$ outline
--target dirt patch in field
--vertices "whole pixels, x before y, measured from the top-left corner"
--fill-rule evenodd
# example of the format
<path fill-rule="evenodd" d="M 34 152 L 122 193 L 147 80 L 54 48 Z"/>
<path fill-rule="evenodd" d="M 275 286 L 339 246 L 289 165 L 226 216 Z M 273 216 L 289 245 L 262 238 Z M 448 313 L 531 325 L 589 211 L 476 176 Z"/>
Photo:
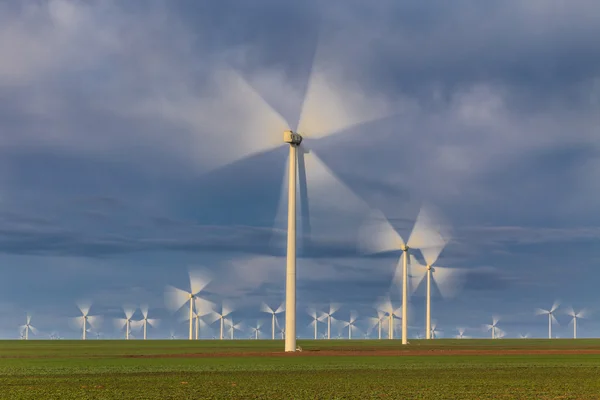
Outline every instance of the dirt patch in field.
<path fill-rule="evenodd" d="M 480 355 L 484 356 L 487 355 L 600 355 L 600 349 L 483 349 L 479 350 L 469 349 L 408 349 L 404 350 L 304 350 L 301 352 L 287 353 L 283 352 L 238 352 L 216 353 L 161 354 L 149 355 L 126 355 L 121 357 L 126 358 L 208 358 L 231 357 L 294 357 L 317 356 L 445 356 L 452 356 L 461 355 L 465 356 Z"/>

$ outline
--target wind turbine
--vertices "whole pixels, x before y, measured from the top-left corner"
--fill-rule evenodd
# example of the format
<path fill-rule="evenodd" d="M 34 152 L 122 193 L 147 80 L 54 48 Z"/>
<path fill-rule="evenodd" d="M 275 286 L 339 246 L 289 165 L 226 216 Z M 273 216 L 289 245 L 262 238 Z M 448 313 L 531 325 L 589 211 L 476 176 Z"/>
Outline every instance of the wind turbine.
<path fill-rule="evenodd" d="M 234 338 L 234 331 L 236 330 L 241 331 L 242 329 L 243 324 L 241 322 L 236 324 L 233 323 L 233 319 L 231 318 L 227 319 L 226 318 L 226 322 L 229 326 L 230 334 L 230 339 L 233 340 Z"/>
<path fill-rule="evenodd" d="M 30 331 L 34 334 L 35 334 L 39 333 L 37 329 L 31 325 L 31 315 L 27 314 L 26 319 L 26 324 L 21 326 L 20 327 L 21 331 L 24 332 L 24 340 L 28 340 Z"/>
<path fill-rule="evenodd" d="M 289 149 L 287 176 L 287 213 L 286 280 L 285 351 L 290 352 L 296 351 L 296 205 L 297 175 L 300 179 L 300 196 L 306 193 L 306 170 L 303 157 L 309 153 L 315 162 L 322 163 L 315 153 L 306 146 L 307 141 L 321 139 L 367 122 L 378 120 L 391 114 L 389 108 L 380 101 L 367 98 L 358 89 L 342 87 L 337 71 L 331 72 L 322 68 L 332 63 L 320 63 L 321 57 L 327 53 L 318 45 L 315 53 L 308 83 L 298 118 L 293 120 L 287 120 L 272 106 L 244 79 L 232 71 L 217 77 L 216 81 L 224 82 L 223 91 L 231 91 L 225 98 L 228 108 L 240 106 L 239 115 L 248 116 L 248 123 L 244 123 L 244 135 L 234 148 L 228 150 L 230 159 L 243 159 L 252 155 L 266 152 L 279 147 L 277 137 L 283 133 L 283 142 Z M 348 86 L 348 81 L 343 81 L 344 86 Z M 219 121 L 219 125 L 223 126 L 223 121 Z"/>
<path fill-rule="evenodd" d="M 431 325 L 431 339 L 436 339 L 438 336 L 438 334 L 442 334 L 444 332 L 437 330 L 437 323 L 434 321 Z"/>
<path fill-rule="evenodd" d="M 274 309 L 269 306 L 266 303 L 262 303 L 261 307 L 261 311 L 272 315 L 272 340 L 276 339 L 275 338 L 275 327 L 277 323 L 276 319 L 276 315 L 285 311 L 285 303 L 283 303 L 276 309 Z"/>
<path fill-rule="evenodd" d="M 224 334 L 224 330 L 225 318 L 233 311 L 232 307 L 227 304 L 223 301 L 221 308 L 221 312 L 213 311 L 210 313 L 211 319 L 209 323 L 213 323 L 220 320 L 220 334 L 219 339 L 223 341 Z"/>
<path fill-rule="evenodd" d="M 491 329 L 492 339 L 496 339 L 496 333 L 499 328 L 498 329 L 497 325 L 499 321 L 499 317 L 497 316 L 493 316 L 492 324 L 488 324 L 484 325 L 487 331 L 490 331 Z"/>
<path fill-rule="evenodd" d="M 458 339 L 464 339 L 469 338 L 469 336 L 465 336 L 466 328 L 462 327 L 458 327 L 457 329 L 458 335 L 455 337 Z"/>
<path fill-rule="evenodd" d="M 357 319 L 357 316 L 355 312 L 354 311 L 350 313 L 350 317 L 349 321 L 341 321 L 344 323 L 344 327 L 348 327 L 348 339 L 351 340 L 352 338 L 352 329 L 355 328 L 355 323 Z"/>
<path fill-rule="evenodd" d="M 524 333 L 526 334 L 521 334 L 518 336 L 522 339 L 525 339 L 529 338 L 529 333 Z"/>
<path fill-rule="evenodd" d="M 312 308 L 308 310 L 308 314 L 311 316 L 311 323 L 308 325 L 313 327 L 314 329 L 314 339 L 317 340 L 318 338 L 318 322 L 322 322 L 326 318 L 325 314 L 318 316 L 317 311 Z"/>
<path fill-rule="evenodd" d="M 117 329 L 121 329 L 125 327 L 126 340 L 130 339 L 132 324 L 131 326 L 132 321 L 131 320 L 135 312 L 135 307 L 131 306 L 125 306 L 123 309 L 126 318 L 119 318 L 115 320 L 115 324 Z M 134 327 L 138 326 L 134 322 Z"/>
<path fill-rule="evenodd" d="M 327 312 L 323 312 L 321 317 L 322 319 L 327 321 L 327 339 L 331 339 L 331 324 L 332 320 L 335 321 L 335 318 L 333 318 L 333 314 L 339 309 L 339 305 L 332 303 L 331 303 L 329 307 L 329 311 Z"/>
<path fill-rule="evenodd" d="M 156 319 L 149 319 L 148 316 L 148 306 L 143 304 L 140 308 L 143 317 L 142 321 L 137 321 L 142 324 L 143 330 L 143 340 L 147 340 L 147 329 L 148 325 L 152 326 L 153 327 L 157 327 L 160 320 Z"/>
<path fill-rule="evenodd" d="M 406 306 L 408 302 L 408 255 L 409 249 L 419 248 L 423 253 L 427 249 L 436 249 L 443 248 L 448 241 L 440 230 L 441 226 L 435 222 L 430 209 L 426 207 L 422 207 L 417 217 L 411 234 L 406 242 L 382 213 L 376 209 L 372 214 L 371 218 L 361 233 L 360 245 L 362 252 L 370 254 L 401 251 L 402 255 L 398 263 L 402 262 L 402 274 L 400 279 L 402 283 L 402 344 L 406 345 L 408 341 L 408 311 Z"/>
<path fill-rule="evenodd" d="M 82 329 L 82 340 L 86 340 L 87 334 L 91 328 L 98 328 L 101 322 L 101 317 L 97 316 L 90 316 L 89 313 L 91 307 L 91 303 L 79 302 L 78 301 L 77 305 L 82 315 L 78 317 L 73 318 L 73 322 L 76 327 Z"/>
<path fill-rule="evenodd" d="M 410 255 L 410 263 L 412 290 L 416 291 L 426 275 L 426 339 L 430 339 L 431 325 L 431 284 L 433 279 L 442 297 L 449 298 L 455 295 L 458 287 L 457 274 L 459 271 L 456 269 L 434 266 L 443 248 L 444 247 L 422 248 L 421 252 L 426 261 L 426 265 L 422 265 L 413 255 Z M 443 240 L 449 240 L 446 236 Z"/>
<path fill-rule="evenodd" d="M 574 330 L 573 338 L 576 339 L 577 337 L 577 320 L 581 318 L 585 318 L 587 313 L 586 314 L 586 310 L 580 310 L 580 311 L 576 313 L 572 307 L 571 308 L 567 310 L 566 314 L 572 317 L 571 323 L 573 324 Z"/>
<path fill-rule="evenodd" d="M 388 339 L 394 339 L 394 330 L 395 326 L 394 317 L 399 318 L 403 318 L 400 316 L 404 315 L 404 307 L 394 308 L 390 298 L 388 297 L 378 306 L 378 310 L 384 312 L 388 318 Z"/>
<path fill-rule="evenodd" d="M 179 310 L 185 303 L 189 301 L 189 340 L 193 340 L 193 325 L 194 299 L 198 298 L 198 294 L 207 286 L 210 281 L 201 271 L 196 270 L 192 271 L 189 271 L 190 287 L 191 291 L 187 291 L 168 285 L 165 294 L 165 299 L 167 307 L 173 311 Z"/>
<path fill-rule="evenodd" d="M 378 328 L 378 339 L 381 340 L 382 338 L 382 322 L 385 318 L 386 317 L 386 313 L 385 312 L 381 310 L 377 310 L 377 317 L 370 317 L 367 319 L 371 322 L 371 326 L 369 327 L 369 331 L 373 329 L 376 325 Z"/>
<path fill-rule="evenodd" d="M 257 340 L 259 339 L 261 324 L 260 320 L 259 322 L 258 320 L 257 323 L 256 327 L 252 327 L 251 329 L 253 333 L 254 339 Z"/>
<path fill-rule="evenodd" d="M 558 323 L 558 322 L 554 316 L 555 311 L 557 310 L 559 306 L 559 302 L 555 301 L 551 308 L 549 310 L 541 309 L 540 308 L 536 309 L 536 315 L 548 315 L 548 319 L 549 339 L 552 339 L 552 323 Z"/>

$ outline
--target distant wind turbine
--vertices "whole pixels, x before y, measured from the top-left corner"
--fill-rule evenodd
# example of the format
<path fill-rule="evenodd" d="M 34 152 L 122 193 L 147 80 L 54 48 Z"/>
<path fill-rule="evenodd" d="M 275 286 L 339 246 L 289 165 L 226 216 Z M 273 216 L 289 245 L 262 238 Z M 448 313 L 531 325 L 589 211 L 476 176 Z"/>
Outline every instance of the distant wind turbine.
<path fill-rule="evenodd" d="M 224 334 L 225 317 L 232 313 L 233 309 L 230 305 L 223 302 L 221 306 L 221 312 L 213 311 L 208 315 L 210 315 L 210 319 L 209 323 L 213 323 L 220 320 L 220 332 L 219 339 L 223 341 Z"/>
<path fill-rule="evenodd" d="M 437 324 L 434 320 L 431 325 L 431 334 L 430 338 L 433 339 L 435 339 L 444 332 L 437 330 Z"/>
<path fill-rule="evenodd" d="M 492 324 L 487 324 L 483 326 L 488 329 L 486 330 L 489 331 L 491 330 L 492 338 L 492 339 L 496 339 L 496 334 L 498 329 L 497 325 L 499 321 L 499 317 L 497 316 L 493 316 Z"/>
<path fill-rule="evenodd" d="M 401 318 L 401 315 L 404 315 L 403 308 L 404 307 L 394 308 L 390 298 L 388 296 L 378 307 L 378 309 L 386 314 L 388 318 L 388 339 L 394 339 L 394 328 L 395 326 L 394 317 Z"/>
<path fill-rule="evenodd" d="M 398 263 L 402 262 L 401 278 L 397 280 L 402 282 L 402 344 L 406 345 L 408 341 L 408 311 L 406 306 L 408 302 L 408 255 L 409 249 L 428 249 L 443 248 L 448 241 L 440 231 L 441 226 L 435 221 L 429 208 L 422 207 L 417 217 L 412 231 L 407 242 L 403 239 L 385 216 L 379 211 L 373 212 L 372 217 L 361 233 L 360 243 L 362 252 L 370 254 L 401 251 L 402 255 Z"/>
<path fill-rule="evenodd" d="M 552 339 L 552 326 L 553 322 L 558 324 L 558 322 L 554 315 L 555 311 L 557 310 L 559 306 L 559 302 L 555 301 L 553 305 L 549 310 L 541 309 L 540 308 L 536 309 L 536 315 L 548 315 L 548 329 L 549 339 Z"/>
<path fill-rule="evenodd" d="M 331 339 L 331 324 L 332 320 L 335 321 L 335 318 L 333 318 L 333 314 L 339 309 L 339 305 L 337 304 L 331 303 L 329 307 L 329 311 L 327 312 L 322 313 L 322 314 L 321 318 L 327 321 L 327 339 Z"/>
<path fill-rule="evenodd" d="M 457 329 L 458 335 L 455 337 L 459 339 L 465 339 L 470 337 L 466 336 L 465 337 L 466 328 L 462 327 L 458 327 Z"/>
<path fill-rule="evenodd" d="M 355 325 L 357 318 L 357 316 L 355 312 L 351 312 L 349 321 L 341 321 L 344 323 L 344 327 L 348 327 L 348 339 L 351 340 L 352 338 L 352 330 L 356 328 Z"/>
<path fill-rule="evenodd" d="M 526 334 L 521 334 L 518 336 L 522 339 L 525 339 L 529 338 L 529 333 L 524 333 Z"/>
<path fill-rule="evenodd" d="M 382 322 L 385 318 L 386 317 L 386 313 L 385 312 L 381 310 L 377 310 L 377 317 L 369 317 L 368 319 L 372 325 L 368 328 L 370 332 L 376 325 L 378 329 L 378 339 L 381 340 L 382 338 Z"/>
<path fill-rule="evenodd" d="M 259 338 L 261 326 L 261 322 L 259 321 L 257 321 L 257 325 L 256 326 L 251 328 L 255 340 L 258 340 Z"/>
<path fill-rule="evenodd" d="M 88 332 L 93 328 L 97 329 L 101 323 L 101 316 L 90 316 L 89 313 L 92 304 L 81 301 L 76 304 L 82 315 L 78 317 L 73 318 L 72 320 L 75 327 L 82 329 L 82 340 L 86 340 Z"/>
<path fill-rule="evenodd" d="M 571 308 L 567 310 L 566 314 L 572 317 L 571 323 L 573 324 L 574 331 L 573 336 L 574 339 L 578 338 L 577 337 L 577 320 L 581 318 L 585 318 L 587 315 L 586 310 L 580 310 L 579 312 L 575 312 L 573 308 Z"/>
<path fill-rule="evenodd" d="M 189 271 L 190 287 L 190 291 L 186 291 L 169 285 L 165 293 L 165 298 L 166 306 L 173 311 L 177 311 L 184 306 L 186 302 L 189 302 L 189 340 L 193 340 L 193 324 L 194 320 L 193 316 L 194 310 L 194 299 L 196 299 L 201 291 L 210 283 L 210 279 L 204 275 L 200 270 Z"/>
<path fill-rule="evenodd" d="M 316 309 L 312 308 L 308 310 L 308 313 L 311 317 L 311 323 L 308 325 L 313 327 L 314 331 L 314 339 L 317 340 L 318 338 L 318 322 L 323 322 L 326 317 L 325 314 L 318 316 Z"/>
<path fill-rule="evenodd" d="M 276 315 L 285 311 L 285 303 L 283 303 L 276 309 L 274 309 L 269 306 L 265 303 L 262 303 L 261 310 L 261 311 L 272 315 L 272 340 L 276 339 L 275 338 L 275 328 L 277 323 L 276 319 Z"/>
<path fill-rule="evenodd" d="M 117 329 L 121 329 L 125 326 L 125 335 L 126 341 L 130 339 L 132 324 L 131 326 L 132 321 L 131 320 L 135 312 L 135 307 L 131 306 L 125 306 L 123 309 L 126 318 L 119 318 L 115 320 L 115 324 Z M 134 322 L 134 328 L 136 325 Z"/>
<path fill-rule="evenodd" d="M 143 340 L 147 340 L 147 329 L 148 325 L 152 326 L 153 327 L 157 327 L 160 320 L 156 319 L 149 319 L 148 316 L 148 305 L 142 305 L 140 308 L 143 318 L 141 321 L 138 321 L 142 324 L 143 330 Z"/>
<path fill-rule="evenodd" d="M 30 339 L 29 338 L 29 333 L 31 330 L 31 333 L 35 334 L 39 333 L 37 329 L 31 325 L 31 315 L 27 314 L 26 319 L 26 324 L 19 327 L 24 334 L 23 338 L 26 340 Z"/>

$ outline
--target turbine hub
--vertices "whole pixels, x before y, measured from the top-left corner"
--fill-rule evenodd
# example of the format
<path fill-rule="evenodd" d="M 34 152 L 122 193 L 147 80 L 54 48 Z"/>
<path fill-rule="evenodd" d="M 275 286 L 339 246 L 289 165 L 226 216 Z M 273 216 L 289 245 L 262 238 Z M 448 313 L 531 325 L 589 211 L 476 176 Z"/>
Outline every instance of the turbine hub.
<path fill-rule="evenodd" d="M 284 132 L 284 142 L 294 146 L 297 146 L 301 144 L 303 138 L 300 134 L 293 132 L 290 130 Z"/>
<path fill-rule="evenodd" d="M 427 270 L 431 270 L 432 268 L 432 266 L 431 265 L 427 265 Z"/>

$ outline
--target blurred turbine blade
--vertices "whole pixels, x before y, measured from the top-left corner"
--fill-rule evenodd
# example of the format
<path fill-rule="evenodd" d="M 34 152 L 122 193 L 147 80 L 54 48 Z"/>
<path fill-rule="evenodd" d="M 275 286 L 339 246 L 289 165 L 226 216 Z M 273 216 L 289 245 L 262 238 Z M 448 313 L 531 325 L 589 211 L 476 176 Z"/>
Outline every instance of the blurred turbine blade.
<path fill-rule="evenodd" d="M 209 284 L 211 280 L 204 271 L 200 270 L 190 270 L 189 273 L 191 293 L 195 295 L 201 291 Z"/>
<path fill-rule="evenodd" d="M 274 312 L 275 311 L 264 302 L 261 305 L 261 311 L 266 313 L 273 314 Z"/>
<path fill-rule="evenodd" d="M 190 293 L 184 291 L 175 287 L 168 285 L 165 292 L 165 304 L 167 308 L 171 311 L 176 311 L 184 305 L 190 298 Z"/>
<path fill-rule="evenodd" d="M 550 311 L 551 312 L 553 313 L 554 312 L 557 310 L 560 304 L 559 300 L 555 301 Z"/>
<path fill-rule="evenodd" d="M 423 206 L 420 210 L 410 236 L 407 243 L 409 247 L 414 248 L 424 249 L 423 255 L 428 265 L 433 265 L 440 253 L 447 243 L 449 239 L 449 235 L 444 227 L 437 221 L 442 218 L 433 209 L 431 206 Z"/>
<path fill-rule="evenodd" d="M 329 313 L 330 317 L 332 315 L 339 310 L 340 306 L 340 304 L 336 303 L 331 303 L 329 309 Z"/>
<path fill-rule="evenodd" d="M 78 316 L 80 317 L 75 317 L 69 318 L 69 325 L 74 329 L 82 329 L 83 327 L 83 316 Z"/>
<path fill-rule="evenodd" d="M 34 327 L 30 325 L 29 324 L 29 328 L 32 333 L 37 335 L 39 331 Z"/>
<path fill-rule="evenodd" d="M 147 319 L 148 326 L 149 325 L 153 327 L 158 327 L 159 323 L 159 319 Z M 200 320 L 200 321 L 204 322 L 201 320 Z"/>
<path fill-rule="evenodd" d="M 410 283 L 410 289 L 413 293 L 416 291 L 426 275 L 428 269 L 418 261 L 414 255 L 410 255 L 409 271 Z M 398 268 L 395 270 L 398 271 Z"/>
<path fill-rule="evenodd" d="M 217 321 L 221 319 L 221 315 L 218 313 L 213 311 L 205 316 L 206 320 L 209 324 L 212 324 Z"/>
<path fill-rule="evenodd" d="M 123 308 L 124 313 L 126 317 L 126 319 L 131 319 L 135 312 L 136 308 L 135 306 L 131 305 L 125 305 Z"/>
<path fill-rule="evenodd" d="M 91 307 L 91 302 L 87 300 L 78 300 L 76 304 L 78 308 L 81 312 L 83 316 L 87 316 Z"/>
<path fill-rule="evenodd" d="M 281 303 L 279 307 L 278 307 L 276 311 L 275 309 L 275 314 L 277 314 L 281 313 L 285 311 L 285 302 L 282 303 Z"/>
<path fill-rule="evenodd" d="M 215 305 L 214 303 L 210 301 L 200 297 L 195 297 L 194 300 L 194 304 L 196 311 L 199 316 L 203 316 L 208 314 L 214 311 Z"/>
<path fill-rule="evenodd" d="M 442 297 L 446 299 L 454 297 L 460 290 L 464 281 L 463 277 L 464 277 L 463 271 L 456 268 L 435 267 L 432 272 L 432 277 Z"/>
<path fill-rule="evenodd" d="M 404 246 L 404 241 L 388 220 L 385 217 L 382 212 L 376 210 L 371 212 L 366 222 L 359 232 L 359 249 L 362 253 L 369 254 L 401 250 Z"/>
<path fill-rule="evenodd" d="M 87 319 L 88 324 L 94 328 L 94 329 L 98 329 L 101 325 L 103 320 L 101 316 L 88 316 Z"/>
<path fill-rule="evenodd" d="M 117 318 L 113 320 L 116 328 L 120 330 L 121 329 L 126 326 L 127 322 L 128 321 L 124 318 Z"/>
<path fill-rule="evenodd" d="M 149 308 L 147 304 L 144 304 L 140 306 L 140 310 L 142 314 L 144 319 L 147 319 L 148 316 Z"/>
<path fill-rule="evenodd" d="M 540 308 L 538 308 L 535 310 L 535 314 L 538 315 L 545 315 L 550 313 L 550 311 L 549 310 L 545 310 Z"/>
<path fill-rule="evenodd" d="M 222 304 L 222 313 L 223 317 L 224 317 L 232 313 L 234 309 L 232 304 L 229 303 L 224 301 Z"/>

